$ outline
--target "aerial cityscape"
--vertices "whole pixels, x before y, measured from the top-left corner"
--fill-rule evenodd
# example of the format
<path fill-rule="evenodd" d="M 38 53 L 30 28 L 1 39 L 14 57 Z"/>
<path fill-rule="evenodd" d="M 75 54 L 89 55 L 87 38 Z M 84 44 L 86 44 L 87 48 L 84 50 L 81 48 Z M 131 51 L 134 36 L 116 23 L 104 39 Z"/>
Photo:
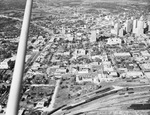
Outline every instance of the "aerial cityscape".
<path fill-rule="evenodd" d="M 24 71 L 21 91 L 20 96 L 19 110 L 18 115 L 150 115 L 150 0 L 33 0 L 32 12 L 31 17 L 26 54 Z M 0 0 L 0 115 L 5 115 L 8 101 L 10 86 L 11 88 L 12 77 L 16 60 L 17 51 L 23 19 L 26 0 Z"/>

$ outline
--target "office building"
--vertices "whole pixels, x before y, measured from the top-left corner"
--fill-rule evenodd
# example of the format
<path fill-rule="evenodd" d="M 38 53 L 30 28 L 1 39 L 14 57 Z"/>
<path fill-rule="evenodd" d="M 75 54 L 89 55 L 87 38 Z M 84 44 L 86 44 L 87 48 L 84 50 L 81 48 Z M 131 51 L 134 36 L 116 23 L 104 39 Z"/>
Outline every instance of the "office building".
<path fill-rule="evenodd" d="M 92 30 L 91 32 L 90 41 L 91 42 L 96 42 L 96 30 Z"/>
<path fill-rule="evenodd" d="M 124 35 L 124 29 L 122 27 L 119 31 L 119 37 L 123 37 Z"/>
<path fill-rule="evenodd" d="M 140 20 L 138 22 L 137 27 L 138 25 L 137 30 L 137 36 L 139 36 L 143 34 L 144 34 L 144 22 L 142 18 L 140 18 Z"/>
<path fill-rule="evenodd" d="M 150 21 L 148 21 L 148 31 L 150 31 Z"/>
<path fill-rule="evenodd" d="M 120 23 L 119 21 L 118 23 L 114 24 L 114 29 L 111 30 L 111 33 L 118 36 L 119 35 Z"/>
<path fill-rule="evenodd" d="M 130 33 L 131 32 L 133 27 L 131 26 L 133 26 L 132 22 L 133 24 L 132 20 L 127 20 L 125 24 L 125 29 L 127 33 Z"/>
<path fill-rule="evenodd" d="M 137 32 L 137 26 L 138 28 L 137 24 L 138 26 L 137 22 L 139 21 L 135 20 L 133 22 L 133 33 L 136 34 Z"/>
<path fill-rule="evenodd" d="M 114 28 L 118 36 L 119 32 L 120 24 L 119 22 L 115 24 Z"/>

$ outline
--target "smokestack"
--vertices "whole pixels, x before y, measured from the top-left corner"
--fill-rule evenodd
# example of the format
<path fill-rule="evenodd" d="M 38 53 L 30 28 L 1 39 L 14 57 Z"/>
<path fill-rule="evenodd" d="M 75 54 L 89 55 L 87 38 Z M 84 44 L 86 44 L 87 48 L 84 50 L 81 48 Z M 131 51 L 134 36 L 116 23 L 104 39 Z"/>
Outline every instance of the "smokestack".
<path fill-rule="evenodd" d="M 29 27 L 32 7 L 33 0 L 27 0 L 26 3 L 25 11 L 24 16 L 21 32 L 20 36 L 20 40 L 17 52 L 17 56 L 13 74 L 11 86 L 8 100 L 6 112 L 6 115 L 18 115 L 19 104 L 20 100 L 20 95 L 22 86 L 22 82 L 24 70 L 25 60 L 27 44 L 28 36 Z"/>

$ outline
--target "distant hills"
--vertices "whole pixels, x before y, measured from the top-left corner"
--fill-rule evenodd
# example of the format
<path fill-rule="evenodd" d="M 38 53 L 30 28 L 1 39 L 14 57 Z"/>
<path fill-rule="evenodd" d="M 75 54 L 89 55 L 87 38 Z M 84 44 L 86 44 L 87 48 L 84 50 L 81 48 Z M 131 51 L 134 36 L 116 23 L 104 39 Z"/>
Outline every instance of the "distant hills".
<path fill-rule="evenodd" d="M 0 0 L 0 10 L 5 10 L 14 9 L 18 8 L 16 9 L 24 9 L 25 7 L 26 0 Z"/>
<path fill-rule="evenodd" d="M 150 0 L 83 0 L 81 1 L 88 2 L 136 2 L 134 3 L 138 2 L 142 2 L 140 3 L 145 2 L 150 3 Z"/>
<path fill-rule="evenodd" d="M 150 0 L 34 0 L 37 1 L 39 3 L 48 5 L 58 3 L 65 4 L 76 3 L 80 3 L 78 4 L 83 3 L 88 3 L 93 2 L 91 3 L 98 2 L 108 2 L 106 3 L 111 2 L 111 3 L 114 2 L 139 2 L 144 3 L 142 2 L 150 3 Z M 14 9 L 24 9 L 25 7 L 26 0 L 0 0 L 0 10 L 5 10 L 9 9 L 7 10 L 11 9 L 9 10 Z"/>
<path fill-rule="evenodd" d="M 63 4 L 68 3 L 72 3 L 76 2 L 81 3 L 88 3 L 101 2 L 105 2 L 110 3 L 108 2 L 113 3 L 123 2 L 121 3 L 125 2 L 129 2 L 130 4 L 130 2 L 135 3 L 139 2 L 140 3 L 150 3 L 150 0 L 36 0 L 40 3 L 45 3 L 49 4 L 58 3 L 65 3 Z"/>

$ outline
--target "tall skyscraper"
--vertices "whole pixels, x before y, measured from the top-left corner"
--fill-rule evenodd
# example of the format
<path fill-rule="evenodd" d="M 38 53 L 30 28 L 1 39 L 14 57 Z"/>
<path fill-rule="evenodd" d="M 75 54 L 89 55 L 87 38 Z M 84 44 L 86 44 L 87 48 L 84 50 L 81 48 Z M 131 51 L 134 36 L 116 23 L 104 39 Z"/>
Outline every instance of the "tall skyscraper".
<path fill-rule="evenodd" d="M 143 18 L 140 18 L 140 20 L 138 20 L 138 26 L 137 24 L 138 28 L 137 31 L 137 35 L 140 36 L 142 34 L 144 34 L 144 22 Z"/>
<path fill-rule="evenodd" d="M 127 33 L 130 33 L 131 32 L 133 27 L 131 26 L 133 26 L 132 22 L 133 24 L 132 20 L 127 20 L 125 24 L 125 29 Z"/>
<path fill-rule="evenodd" d="M 117 35 L 119 35 L 120 22 L 119 22 L 115 24 L 114 29 L 115 30 Z"/>
<path fill-rule="evenodd" d="M 133 22 L 133 33 L 136 34 L 137 32 L 137 26 L 138 28 L 137 24 L 138 26 L 137 22 L 139 21 L 135 20 Z"/>

